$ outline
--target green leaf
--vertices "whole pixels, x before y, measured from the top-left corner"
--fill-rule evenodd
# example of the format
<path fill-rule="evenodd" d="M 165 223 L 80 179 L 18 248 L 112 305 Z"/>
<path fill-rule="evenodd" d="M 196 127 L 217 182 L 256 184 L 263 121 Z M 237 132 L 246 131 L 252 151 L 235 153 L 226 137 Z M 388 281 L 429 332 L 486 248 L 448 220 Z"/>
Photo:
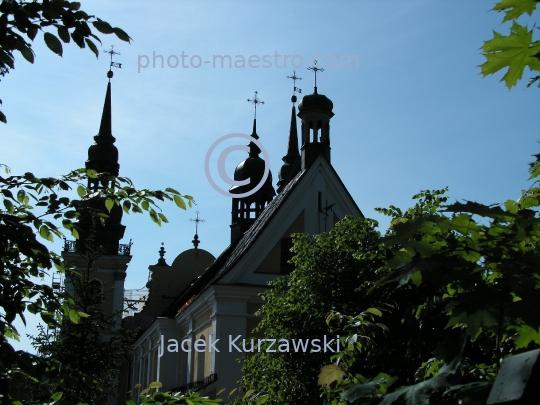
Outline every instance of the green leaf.
<path fill-rule="evenodd" d="M 345 371 L 338 366 L 334 364 L 330 364 L 325 366 L 321 368 L 321 371 L 318 377 L 318 385 L 329 385 L 335 381 L 339 383 L 342 381 L 346 374 Z"/>
<path fill-rule="evenodd" d="M 105 201 L 105 205 L 108 212 L 112 212 L 111 211 L 114 205 L 114 200 L 110 198 L 107 198 Z"/>
<path fill-rule="evenodd" d="M 127 33 L 121 29 L 117 27 L 116 26 L 113 30 L 117 37 L 123 41 L 124 41 L 129 43 L 131 39 Z"/>
<path fill-rule="evenodd" d="M 39 30 L 39 26 L 37 25 L 33 25 L 29 28 L 28 29 L 27 34 L 29 38 L 33 41 L 35 38 Z"/>
<path fill-rule="evenodd" d="M 85 37 L 85 41 L 88 46 L 96 56 L 97 59 L 99 56 L 99 52 L 96 46 L 90 39 L 86 38 Z"/>
<path fill-rule="evenodd" d="M 86 194 L 86 188 L 81 185 L 80 184 L 77 188 L 77 193 L 80 198 L 83 198 Z"/>
<path fill-rule="evenodd" d="M 416 271 L 411 275 L 411 279 L 410 279 L 413 283 L 414 285 L 418 287 L 422 282 L 422 275 L 420 271 Z"/>
<path fill-rule="evenodd" d="M 70 41 L 70 37 L 69 32 L 67 28 L 63 26 L 61 26 L 57 28 L 58 32 L 58 35 L 63 42 L 65 43 L 69 43 Z"/>
<path fill-rule="evenodd" d="M 15 213 L 14 212 L 15 207 L 14 206 L 9 200 L 5 199 L 4 200 L 4 206 L 5 206 L 7 211 L 11 214 Z"/>
<path fill-rule="evenodd" d="M 44 35 L 44 39 L 46 44 L 50 50 L 57 54 L 57 55 L 62 56 L 63 50 L 60 40 L 57 37 L 50 33 L 46 32 Z"/>
<path fill-rule="evenodd" d="M 160 382 L 154 382 L 150 383 L 150 384 L 148 388 L 160 388 L 162 387 L 162 383 Z"/>
<path fill-rule="evenodd" d="M 75 324 L 78 324 L 80 318 L 77 311 L 72 309 L 70 309 L 69 312 L 69 317 L 71 321 Z"/>
<path fill-rule="evenodd" d="M 54 240 L 53 236 L 50 232 L 48 227 L 44 225 L 42 225 L 39 230 L 40 236 L 45 239 L 49 241 L 53 241 Z"/>
<path fill-rule="evenodd" d="M 102 20 L 98 19 L 97 21 L 92 22 L 93 26 L 100 32 L 104 34 L 111 34 L 114 32 L 112 26 L 108 23 Z"/>
<path fill-rule="evenodd" d="M 376 390 L 380 388 L 381 384 L 386 384 L 386 379 L 382 379 L 377 381 L 372 381 L 365 384 L 358 384 L 348 389 L 340 394 L 341 398 L 346 401 L 352 403 L 368 395 L 373 394 Z"/>
<path fill-rule="evenodd" d="M 34 57 L 35 55 L 32 49 L 28 46 L 24 46 L 19 49 L 19 50 L 24 58 L 29 62 L 32 63 L 34 63 Z"/>
<path fill-rule="evenodd" d="M 497 72 L 502 69 L 509 68 L 501 80 L 505 80 L 506 85 L 509 89 L 517 83 L 522 77 L 525 67 L 529 67 L 530 70 L 540 71 L 540 60 L 534 57 L 540 50 L 540 45 L 537 41 L 532 45 L 532 38 L 533 30 L 529 31 L 526 26 L 521 26 L 515 21 L 511 28 L 510 35 L 504 36 L 494 31 L 494 35 L 493 39 L 484 42 L 482 49 L 487 60 L 481 67 L 481 72 L 484 77 Z"/>
<path fill-rule="evenodd" d="M 537 6 L 537 1 L 533 0 L 502 0 L 493 7 L 493 11 L 502 11 L 510 9 L 509 11 L 506 11 L 503 23 L 512 19 L 516 19 L 526 12 L 530 17 Z"/>
<path fill-rule="evenodd" d="M 519 208 L 519 207 L 516 201 L 512 200 L 507 200 L 504 204 L 506 210 L 512 214 L 516 214 L 518 212 Z"/>
<path fill-rule="evenodd" d="M 248 397 L 256 390 L 253 389 L 251 389 L 247 391 L 244 396 L 243 399 L 244 400 Z"/>
<path fill-rule="evenodd" d="M 518 332 L 517 336 L 514 337 L 516 349 L 525 348 L 532 342 L 540 344 L 540 332 L 527 325 L 523 325 L 515 328 Z"/>
<path fill-rule="evenodd" d="M 531 168 L 531 175 L 528 180 L 534 179 L 540 175 L 540 165 L 538 164 L 534 165 L 535 166 Z"/>
<path fill-rule="evenodd" d="M 61 398 L 63 394 L 62 392 L 58 392 L 54 393 L 51 397 L 51 400 L 54 402 L 58 402 Z"/>
<path fill-rule="evenodd" d="M 180 196 L 176 195 L 174 197 L 174 201 L 179 208 L 186 210 L 186 206 L 185 202 Z"/>
<path fill-rule="evenodd" d="M 257 398 L 256 403 L 256 405 L 261 405 L 265 403 L 270 399 L 270 395 L 268 393 Z"/>
<path fill-rule="evenodd" d="M 165 191 L 176 195 L 180 195 L 180 193 L 176 190 L 172 188 L 166 188 Z"/>
<path fill-rule="evenodd" d="M 155 210 L 151 209 L 149 210 L 149 214 L 152 220 L 160 226 L 161 226 L 161 221 L 158 216 Z"/>
<path fill-rule="evenodd" d="M 164 214 L 160 213 L 158 213 L 159 218 L 163 221 L 163 222 L 168 223 L 168 220 Z"/>
<path fill-rule="evenodd" d="M 377 316 L 382 317 L 382 312 L 376 308 L 370 308 L 366 310 L 370 313 Z"/>

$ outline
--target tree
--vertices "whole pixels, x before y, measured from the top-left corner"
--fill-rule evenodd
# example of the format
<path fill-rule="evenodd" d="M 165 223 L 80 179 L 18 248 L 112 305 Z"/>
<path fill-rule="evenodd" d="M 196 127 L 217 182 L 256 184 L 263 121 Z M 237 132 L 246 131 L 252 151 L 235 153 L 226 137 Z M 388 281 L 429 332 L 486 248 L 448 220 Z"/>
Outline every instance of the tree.
<path fill-rule="evenodd" d="M 157 201 L 173 200 L 179 208 L 185 209 L 193 204 L 193 198 L 169 188 L 164 191 L 137 190 L 129 179 L 99 174 L 92 170 L 79 169 L 59 178 L 38 178 L 29 172 L 19 176 L 0 177 L 0 190 L 4 205 L 0 212 L 0 331 L 0 393 L 1 403 L 11 403 L 19 393 L 16 382 L 26 378 L 54 378 L 59 371 L 46 360 L 22 351 L 15 351 L 8 339 L 18 339 L 18 332 L 14 326 L 14 321 L 18 316 L 24 321 L 26 312 L 40 315 L 45 325 L 55 326 L 62 319 L 54 315 L 60 313 L 72 320 L 77 320 L 86 313 L 70 306 L 70 301 L 60 301 L 50 286 L 34 281 L 38 277 L 42 277 L 54 266 L 59 271 L 65 271 L 61 258 L 38 241 L 38 236 L 49 241 L 62 236 L 62 227 L 70 231 L 73 237 L 78 238 L 79 234 L 76 221 L 88 205 L 86 201 L 96 193 L 86 187 L 87 178 L 99 179 L 101 184 L 107 184 L 106 188 L 100 190 L 100 197 L 103 202 L 101 211 L 95 212 L 103 224 L 114 205 L 121 206 L 126 213 L 148 213 L 151 219 L 159 225 L 167 220 L 157 205 Z M 78 197 L 72 198 L 68 192 L 73 188 L 77 189 Z"/>
<path fill-rule="evenodd" d="M 288 276 L 281 277 L 270 283 L 272 288 L 263 294 L 264 304 L 260 311 L 263 318 L 257 330 L 263 332 L 266 338 L 284 339 L 290 342 L 309 339 L 321 339 L 322 343 L 326 334 L 328 342 L 333 339 L 332 350 L 337 350 L 336 335 L 347 335 L 342 323 L 325 324 L 325 320 L 331 311 L 356 314 L 368 308 L 367 318 L 380 310 L 371 307 L 377 304 L 364 299 L 362 291 L 370 288 L 370 282 L 376 277 L 375 272 L 386 262 L 384 253 L 378 249 L 380 235 L 375 229 L 377 222 L 350 217 L 342 221 L 330 232 L 314 236 L 295 235 L 294 258 L 295 270 Z M 318 370 L 332 358 L 330 350 L 313 353 L 305 350 L 295 351 L 291 346 L 288 352 L 280 352 L 277 341 L 275 346 L 276 352 L 267 352 L 265 346 L 252 356 L 246 358 L 243 368 L 245 375 L 241 381 L 244 391 L 253 393 L 253 403 L 264 397 L 267 404 L 313 404 L 322 403 L 317 385 Z M 370 345 L 367 340 L 359 344 Z"/>
<path fill-rule="evenodd" d="M 33 344 L 41 357 L 61 372 L 53 380 L 47 376 L 31 385 L 29 395 L 34 402 L 42 403 L 58 392 L 63 392 L 59 404 L 85 403 L 98 405 L 105 403 L 109 397 L 114 396 L 118 383 L 118 378 L 123 364 L 134 340 L 134 334 L 121 328 L 121 313 L 105 314 L 103 308 L 106 293 L 110 286 L 97 286 L 91 282 L 95 260 L 103 254 L 103 250 L 96 247 L 94 230 L 79 253 L 87 263 L 87 268 L 66 269 L 66 275 L 70 285 L 69 292 L 63 291 L 59 296 L 69 309 L 66 314 L 58 314 L 63 317 L 62 323 L 52 330 L 42 326 L 39 335 L 33 338 Z M 108 339 L 104 339 L 104 332 L 109 334 L 114 331 L 114 334 L 108 335 Z"/>
<path fill-rule="evenodd" d="M 335 401 L 390 404 L 399 399 L 409 404 L 428 404 L 431 398 L 456 403 L 458 399 L 467 399 L 469 404 L 484 403 L 503 358 L 540 345 L 540 311 L 537 305 L 540 280 L 538 239 L 540 226 L 537 210 L 539 199 L 538 189 L 531 189 L 518 201 L 508 200 L 505 204 L 490 206 L 469 202 L 443 206 L 438 193 L 422 192 L 418 204 L 404 213 L 394 207 L 381 211 L 393 217 L 391 228 L 382 242 L 394 255 L 372 289 L 367 292 L 368 298 L 394 300 L 403 324 L 411 322 L 417 325 L 407 334 L 393 322 L 386 323 L 390 331 L 376 343 L 399 358 L 405 357 L 416 363 L 417 371 L 409 369 L 409 379 L 403 379 L 401 364 L 391 364 L 373 356 L 373 350 L 364 352 L 344 351 L 335 358 L 345 363 L 375 364 L 380 373 L 356 374 L 345 367 L 346 378 L 339 388 L 328 388 L 334 394 L 346 389 Z M 397 377 L 397 390 L 387 394 L 385 383 L 390 375 L 392 381 Z M 426 346 L 424 351 L 412 356 L 419 345 Z M 398 336 L 403 344 L 397 345 L 395 340 Z M 428 331 L 422 338 L 421 331 Z"/>
<path fill-rule="evenodd" d="M 19 51 L 22 56 L 30 63 L 34 62 L 35 55 L 30 41 L 34 41 L 39 32 L 43 32 L 43 38 L 49 49 L 61 57 L 63 53 L 62 42 L 69 43 L 72 39 L 81 49 L 87 46 L 98 58 L 99 54 L 96 44 L 92 40 L 102 43 L 98 36 L 94 34 L 89 24 L 102 34 L 114 34 L 122 41 L 130 42 L 131 38 L 121 28 L 113 27 L 108 23 L 81 10 L 81 2 L 58 0 L 26 1 L 22 0 L 3 0 L 0 4 L 0 75 L 5 76 L 10 70 L 15 68 L 15 51 Z M 6 116 L 0 111 L 0 121 L 6 123 Z"/>
<path fill-rule="evenodd" d="M 532 188 L 519 199 L 493 207 L 471 202 L 446 205 L 445 190 L 423 192 L 415 196 L 418 204 L 404 212 L 394 206 L 380 211 L 394 218 L 386 237 L 380 238 L 364 230 L 372 225 L 359 218 L 345 218 L 329 233 L 312 237 L 298 236 L 295 245 L 295 270 L 289 275 L 273 282 L 274 289 L 265 294 L 260 329 L 264 327 L 265 338 L 277 337 L 292 340 L 322 334 L 340 334 L 342 351 L 334 354 L 306 353 L 256 353 L 245 361 L 242 385 L 248 394 L 247 401 L 273 403 L 387 404 L 402 401 L 408 404 L 456 403 L 464 399 L 470 404 L 484 404 L 503 358 L 540 346 L 540 310 L 537 305 L 540 286 L 540 220 L 537 209 L 540 204 L 540 189 Z M 332 362 L 321 369 L 318 382 L 323 386 L 322 394 L 314 388 L 317 365 L 322 368 L 329 357 Z"/>
<path fill-rule="evenodd" d="M 491 40 L 485 41 L 481 48 L 486 59 L 485 63 L 481 65 L 481 73 L 484 77 L 497 72 L 502 69 L 508 69 L 500 81 L 505 81 L 505 85 L 510 89 L 517 84 L 522 77 L 525 67 L 528 67 L 531 71 L 536 72 L 540 71 L 540 40 L 533 41 L 533 28 L 530 29 L 526 26 L 520 25 L 517 21 L 518 18 L 526 13 L 531 17 L 538 4 L 538 0 L 503 0 L 495 4 L 492 10 L 500 12 L 504 10 L 505 14 L 502 23 L 512 20 L 512 24 L 509 35 L 504 36 L 499 33 L 494 31 L 494 36 Z M 540 75 L 532 78 L 528 84 L 528 88 L 535 82 L 540 81 Z"/>

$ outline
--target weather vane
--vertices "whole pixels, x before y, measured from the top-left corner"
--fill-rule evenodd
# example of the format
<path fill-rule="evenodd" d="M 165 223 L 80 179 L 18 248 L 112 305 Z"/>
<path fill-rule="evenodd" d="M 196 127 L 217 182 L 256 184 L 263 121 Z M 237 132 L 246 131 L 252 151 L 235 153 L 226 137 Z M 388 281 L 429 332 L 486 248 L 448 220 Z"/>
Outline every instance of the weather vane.
<path fill-rule="evenodd" d="M 256 90 L 253 98 L 251 99 L 247 99 L 247 101 L 254 105 L 255 110 L 255 114 L 254 117 L 256 118 L 257 105 L 261 104 L 262 105 L 266 104 L 258 98 L 258 93 Z"/>
<path fill-rule="evenodd" d="M 198 224 L 200 223 L 204 223 L 205 221 L 204 219 L 200 219 L 199 216 L 199 211 L 196 211 L 196 218 L 194 219 L 190 219 L 190 222 L 195 222 L 196 224 L 196 233 L 192 242 L 194 244 L 195 248 L 196 249 L 197 249 L 200 242 L 198 236 Z"/>
<path fill-rule="evenodd" d="M 117 68 L 121 68 L 122 64 L 121 63 L 113 62 L 112 57 L 113 59 L 113 55 L 120 55 L 120 53 L 114 50 L 114 45 L 111 45 L 111 49 L 107 50 L 103 50 L 104 53 L 106 53 L 110 55 L 110 69 L 107 75 L 109 78 L 109 82 L 112 77 L 113 73 L 111 69 L 113 67 Z"/>
<path fill-rule="evenodd" d="M 306 69 L 314 71 L 315 75 L 315 88 L 317 88 L 317 82 L 316 80 L 317 76 L 317 72 L 324 72 L 324 70 L 323 68 L 319 68 L 315 65 L 317 65 L 317 60 L 314 60 L 314 65 L 313 67 L 309 67 Z"/>
<path fill-rule="evenodd" d="M 298 80 L 302 80 L 302 78 L 296 76 L 296 71 L 293 71 L 293 76 L 288 76 L 286 77 L 293 80 L 293 96 L 297 91 L 300 95 L 302 93 L 301 89 L 297 87 L 296 86 L 296 81 Z"/>

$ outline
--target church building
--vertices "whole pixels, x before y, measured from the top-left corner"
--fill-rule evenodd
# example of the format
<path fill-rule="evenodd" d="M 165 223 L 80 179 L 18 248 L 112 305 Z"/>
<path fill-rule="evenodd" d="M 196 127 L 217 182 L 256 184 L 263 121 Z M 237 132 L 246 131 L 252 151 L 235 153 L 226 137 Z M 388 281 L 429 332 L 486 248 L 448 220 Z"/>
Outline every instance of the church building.
<path fill-rule="evenodd" d="M 283 147 L 286 152 L 275 189 L 270 172 L 263 185 L 254 193 L 244 198 L 231 198 L 231 216 L 230 231 L 230 244 L 217 258 L 200 247 L 197 232 L 193 241 L 194 247 L 179 254 L 168 265 L 163 246 L 157 264 L 149 266 L 148 294 L 143 309 L 122 319 L 123 327 L 140 330 L 118 389 L 118 403 L 125 403 L 124 393 L 131 390 L 133 398 L 153 381 L 161 382 L 164 390 L 185 391 L 192 388 L 204 396 L 214 397 L 225 388 L 222 396 L 226 397 L 242 376 L 240 357 L 248 355 L 242 342 L 255 336 L 252 332 L 261 319 L 255 314 L 263 303 L 259 295 L 268 288 L 267 282 L 292 271 L 291 257 L 292 233 L 316 234 L 331 230 L 336 223 L 347 215 L 363 216 L 359 209 L 331 164 L 331 144 L 330 121 L 334 115 L 332 100 L 319 93 L 315 85 L 313 93 L 303 97 L 296 108 L 297 97 L 293 94 L 289 134 L 283 134 Z M 106 304 L 112 312 L 124 309 L 124 284 L 127 265 L 131 258 L 130 245 L 119 244 L 125 228 L 121 223 L 122 211 L 113 212 L 98 236 L 107 251 L 96 262 L 95 284 L 105 283 L 116 288 L 107 298 Z M 109 81 L 100 130 L 89 150 L 86 167 L 117 175 L 119 171 L 118 156 L 111 130 L 111 85 Z M 239 195 L 249 193 L 263 178 L 266 162 L 260 157 L 261 151 L 254 142 L 249 142 L 249 155 L 235 168 L 234 181 L 250 179 L 250 184 L 230 187 L 230 193 Z M 62 255 L 76 265 L 75 246 L 66 246 Z M 259 139 L 255 116 L 251 138 Z M 301 122 L 300 134 L 297 130 L 297 116 Z M 98 190 L 100 184 L 88 184 Z M 258 129 L 264 139 L 264 130 Z M 255 94 L 255 108 L 258 100 Z"/>

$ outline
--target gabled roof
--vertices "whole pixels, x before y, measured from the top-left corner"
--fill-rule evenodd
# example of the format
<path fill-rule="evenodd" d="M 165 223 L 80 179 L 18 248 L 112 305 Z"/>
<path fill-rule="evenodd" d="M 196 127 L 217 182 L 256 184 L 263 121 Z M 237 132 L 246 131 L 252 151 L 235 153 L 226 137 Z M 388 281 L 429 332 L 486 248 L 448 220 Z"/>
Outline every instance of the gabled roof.
<path fill-rule="evenodd" d="M 162 316 L 167 317 L 174 317 L 190 304 L 196 297 L 226 274 L 242 257 L 256 241 L 263 231 L 285 202 L 310 169 L 317 166 L 315 163 L 311 168 L 297 174 L 285 187 L 267 206 L 253 224 L 237 242 L 227 247 L 211 266 L 176 298 L 163 313 Z M 333 174 L 337 179 L 341 187 L 346 193 L 362 217 L 364 217 L 361 211 L 331 164 L 327 164 Z"/>
<path fill-rule="evenodd" d="M 238 241 L 237 243 L 229 246 L 223 252 L 216 260 L 200 277 L 175 299 L 171 305 L 165 310 L 162 316 L 173 317 L 177 314 L 190 303 L 201 293 L 208 287 L 219 279 L 232 268 L 235 264 L 254 243 L 279 209 L 284 203 L 307 171 L 303 171 L 296 175 L 286 186 L 265 208 L 261 214 L 252 225 Z"/>

